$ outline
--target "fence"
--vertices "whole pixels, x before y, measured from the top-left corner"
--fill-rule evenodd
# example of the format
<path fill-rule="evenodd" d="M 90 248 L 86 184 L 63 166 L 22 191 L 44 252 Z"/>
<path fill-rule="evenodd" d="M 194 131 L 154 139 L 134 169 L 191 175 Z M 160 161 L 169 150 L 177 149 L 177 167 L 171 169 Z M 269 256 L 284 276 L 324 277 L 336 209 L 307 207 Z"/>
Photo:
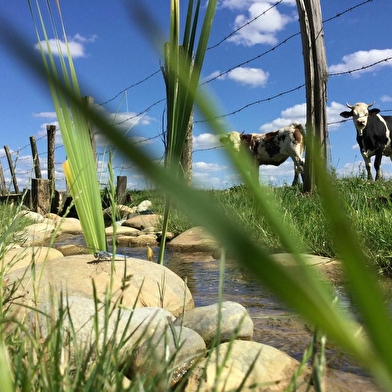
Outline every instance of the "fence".
<path fill-rule="evenodd" d="M 52 212 L 61 214 L 64 205 L 69 203 L 70 196 L 68 196 L 67 190 L 61 191 L 55 189 L 55 147 L 56 125 L 49 125 L 46 127 L 47 133 L 48 152 L 47 163 L 47 179 L 42 178 L 42 173 L 38 151 L 35 137 L 31 135 L 30 140 L 34 172 L 35 177 L 31 179 L 31 185 L 30 189 L 24 189 L 21 191 L 18 184 L 15 167 L 9 147 L 5 144 L 4 149 L 8 164 L 14 192 L 6 186 L 6 182 L 2 165 L 0 160 L 0 201 L 11 203 L 22 203 L 31 210 L 43 214 Z M 119 204 L 126 203 L 127 181 L 127 176 L 117 176 L 116 195 L 116 199 Z M 96 153 L 93 143 L 94 152 L 96 156 Z"/>

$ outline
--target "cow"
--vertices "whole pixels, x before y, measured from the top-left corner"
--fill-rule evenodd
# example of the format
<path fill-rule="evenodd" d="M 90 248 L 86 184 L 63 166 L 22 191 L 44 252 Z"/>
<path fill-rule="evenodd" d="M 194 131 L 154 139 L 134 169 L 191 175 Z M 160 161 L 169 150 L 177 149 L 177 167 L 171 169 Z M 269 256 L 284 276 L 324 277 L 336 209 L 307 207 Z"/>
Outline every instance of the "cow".
<path fill-rule="evenodd" d="M 303 126 L 299 123 L 293 123 L 278 130 L 262 134 L 253 133 L 249 134 L 239 133 L 235 131 L 231 132 L 220 139 L 223 144 L 230 142 L 235 151 L 239 151 L 242 147 L 249 151 L 256 167 L 255 173 L 258 182 L 259 165 L 271 165 L 278 166 L 291 157 L 294 163 L 295 176 L 292 184 L 293 186 L 299 183 L 299 174 L 303 175 L 304 169 L 304 161 L 302 158 L 305 146 L 305 134 Z"/>
<path fill-rule="evenodd" d="M 346 103 L 346 105 L 351 111 L 343 111 L 340 115 L 345 118 L 352 117 L 357 133 L 356 139 L 362 156 L 364 160 L 367 173 L 367 180 L 373 180 L 371 165 L 371 157 L 375 155 L 374 166 L 376 173 L 375 181 L 381 178 L 381 161 L 383 155 L 392 158 L 391 140 L 392 120 L 392 116 L 382 116 L 379 114 L 380 110 L 376 108 L 369 109 L 374 103 L 368 104 L 360 102 L 353 105 Z"/>

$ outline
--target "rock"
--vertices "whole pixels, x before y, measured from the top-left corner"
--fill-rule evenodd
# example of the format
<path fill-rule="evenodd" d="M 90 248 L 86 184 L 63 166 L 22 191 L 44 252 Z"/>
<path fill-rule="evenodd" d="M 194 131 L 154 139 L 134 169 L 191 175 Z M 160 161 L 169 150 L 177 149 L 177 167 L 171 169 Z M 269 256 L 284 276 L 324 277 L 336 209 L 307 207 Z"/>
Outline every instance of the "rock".
<path fill-rule="evenodd" d="M 48 219 L 45 219 L 41 222 L 32 224 L 26 227 L 22 231 L 15 234 L 15 242 L 27 247 L 28 246 L 36 245 L 38 246 L 44 243 L 45 240 L 49 239 L 52 235 L 56 235 L 55 230 L 56 226 L 54 222 Z"/>
<path fill-rule="evenodd" d="M 6 270 L 8 274 L 8 272 L 29 266 L 32 262 L 39 263 L 46 261 L 52 260 L 64 256 L 59 250 L 47 247 L 15 247 L 8 250 L 7 251 L 4 257 L 4 265 L 7 265 Z"/>
<path fill-rule="evenodd" d="M 131 358 L 135 344 L 141 345 L 155 335 L 161 336 L 169 322 L 173 320 L 174 316 L 168 311 L 160 308 L 154 308 L 148 307 L 129 310 L 125 309 L 120 309 L 106 313 L 110 315 L 106 323 L 105 305 L 102 303 L 95 304 L 94 299 L 74 296 L 69 296 L 64 298 L 63 309 L 67 311 L 67 315 L 63 318 L 64 322 L 63 327 L 67 330 L 73 329 L 78 334 L 74 334 L 80 347 L 88 347 L 95 342 L 102 345 L 106 338 L 106 342 L 116 334 L 116 343 L 123 341 L 124 346 L 121 348 L 123 360 L 128 362 L 127 357 Z M 52 321 L 58 321 L 59 304 L 51 299 L 40 303 L 38 307 L 38 312 L 32 310 L 29 314 L 30 324 L 34 328 L 38 322 L 43 339 L 47 339 L 49 332 L 47 328 L 51 323 L 48 323 L 47 317 L 51 317 Z M 97 337 L 95 333 L 95 324 L 98 325 L 99 336 Z"/>
<path fill-rule="evenodd" d="M 32 300 L 33 293 L 38 292 L 39 301 L 44 301 L 55 293 L 62 292 L 72 296 L 80 296 L 93 299 L 93 291 L 92 280 L 94 284 L 98 298 L 103 301 L 112 278 L 113 295 L 112 302 L 122 298 L 122 306 L 126 308 L 141 307 L 160 307 L 166 309 L 176 316 L 186 310 L 194 307 L 193 297 L 182 279 L 169 269 L 161 265 L 134 258 L 123 259 L 119 257 L 114 263 L 113 268 L 110 261 L 98 261 L 91 255 L 74 255 L 55 259 L 49 262 L 36 264 L 35 273 L 40 274 L 40 285 L 32 291 L 31 271 L 22 268 L 11 272 L 7 277 L 11 283 L 17 280 L 21 280 L 24 292 L 19 295 L 23 295 L 26 301 Z"/>
<path fill-rule="evenodd" d="M 82 227 L 79 220 L 76 218 L 69 217 L 65 218 L 62 218 L 59 222 L 58 220 L 56 228 L 62 233 L 67 233 L 76 234 L 81 233 L 83 232 Z"/>
<path fill-rule="evenodd" d="M 226 342 L 233 339 L 251 340 L 253 335 L 253 322 L 249 314 L 245 308 L 238 303 L 230 301 L 226 301 L 221 304 L 221 322 L 219 327 L 220 341 L 214 343 Z M 193 329 L 201 335 L 209 348 L 218 334 L 218 320 L 219 304 L 212 305 L 195 308 L 184 312 L 181 316 L 176 319 L 175 325 L 181 325 Z"/>
<path fill-rule="evenodd" d="M 152 338 L 144 341 L 144 343 L 138 346 L 130 366 L 130 371 L 127 375 L 131 380 L 134 374 L 148 374 L 148 377 L 159 379 L 159 375 L 166 375 L 167 369 L 173 369 L 173 375 L 169 386 L 172 386 L 178 382 L 183 376 L 186 371 L 193 366 L 195 362 L 204 356 L 206 352 L 206 346 L 204 341 L 200 335 L 191 329 L 185 327 L 175 326 L 177 327 L 166 328 L 154 334 Z M 163 376 L 162 385 L 156 385 L 156 391 L 165 390 L 165 376 Z"/>
<path fill-rule="evenodd" d="M 141 230 L 152 227 L 156 228 L 157 227 L 161 225 L 162 216 L 157 214 L 149 214 L 147 215 L 136 215 L 126 220 L 123 224 L 123 226 L 132 227 Z"/>
<path fill-rule="evenodd" d="M 116 235 L 127 236 L 136 236 L 140 235 L 140 230 L 132 227 L 128 227 L 123 225 L 116 227 Z M 113 225 L 105 229 L 105 232 L 107 236 L 112 236 L 114 231 Z"/>
<path fill-rule="evenodd" d="M 342 271 L 341 262 L 335 259 L 309 254 L 302 254 L 303 259 L 306 264 L 315 268 L 319 271 L 323 278 L 326 278 L 331 281 L 336 281 L 342 279 Z M 286 266 L 295 268 L 296 264 L 293 257 L 292 253 L 280 253 L 271 255 L 274 259 Z"/>
<path fill-rule="evenodd" d="M 152 205 L 151 201 L 147 200 L 142 201 L 137 207 L 137 212 L 140 213 L 146 212 L 152 209 L 150 208 Z"/>
<path fill-rule="evenodd" d="M 142 235 L 144 234 L 135 237 L 129 236 L 120 236 L 120 235 L 116 237 L 116 245 L 119 247 L 144 247 L 148 245 L 151 246 L 157 246 L 158 244 L 157 240 L 155 235 Z"/>
<path fill-rule="evenodd" d="M 184 232 L 173 239 L 168 243 L 168 248 L 172 250 L 188 252 L 214 251 L 215 249 L 219 248 L 219 244 L 204 228 L 196 226 Z"/>
<path fill-rule="evenodd" d="M 255 342 L 239 341 L 240 340 L 221 344 L 213 350 L 209 358 L 199 362 L 192 371 L 185 388 L 185 392 L 193 392 L 198 391 L 203 392 L 218 391 L 251 390 L 267 392 L 278 391 L 284 391 L 288 385 L 292 376 L 299 366 L 299 362 L 281 351 L 270 346 Z M 221 370 L 220 376 L 215 388 L 217 373 L 217 366 Z M 245 384 L 240 388 L 241 384 L 244 380 L 246 376 Z M 249 368 L 251 370 L 248 375 Z"/>
<path fill-rule="evenodd" d="M 130 214 L 135 213 L 137 209 L 134 207 L 129 207 L 125 205 L 119 204 L 116 207 L 116 218 L 122 218 L 126 217 Z M 103 215 L 104 213 L 105 220 L 110 219 L 112 219 L 112 208 L 111 206 L 103 210 Z"/>
<path fill-rule="evenodd" d="M 28 211 L 22 210 L 18 212 L 18 216 L 22 218 L 28 219 L 35 222 L 36 223 L 40 223 L 46 220 L 45 219 L 41 214 L 32 211 Z"/>

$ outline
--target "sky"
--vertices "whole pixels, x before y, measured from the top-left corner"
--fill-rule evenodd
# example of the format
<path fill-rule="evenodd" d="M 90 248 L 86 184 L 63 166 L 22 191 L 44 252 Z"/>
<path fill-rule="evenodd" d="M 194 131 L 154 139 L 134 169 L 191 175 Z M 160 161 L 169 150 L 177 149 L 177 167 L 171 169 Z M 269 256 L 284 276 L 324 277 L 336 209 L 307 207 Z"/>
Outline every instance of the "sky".
<path fill-rule="evenodd" d="M 95 106 L 123 129 L 131 140 L 146 149 L 153 159 L 161 163 L 164 149 L 161 136 L 165 111 L 165 86 L 160 68 L 163 60 L 160 51 L 169 34 L 170 0 L 140 0 L 107 2 L 103 0 L 60 0 L 68 40 L 83 95 L 94 97 Z M 262 133 L 278 129 L 295 121 L 305 124 L 306 96 L 302 48 L 296 0 L 219 0 L 201 76 L 201 83 L 216 101 L 219 116 L 228 132 L 233 130 L 250 133 Z M 371 102 L 385 115 L 392 115 L 392 26 L 390 19 L 392 4 L 391 0 L 321 0 L 327 63 L 329 69 L 327 112 L 330 164 L 340 176 L 360 175 L 365 167 L 355 140 L 355 129 L 351 120 L 346 121 L 338 114 L 347 109 L 344 103 Z M 10 149 L 20 190 L 29 186 L 29 179 L 34 175 L 29 137 L 36 138 L 43 179 L 47 176 L 46 166 L 47 150 L 46 125 L 57 123 L 48 85 L 29 69 L 29 60 L 16 54 L 10 45 L 16 32 L 2 30 L 0 36 L 1 51 L 0 68 L 1 136 L 0 159 L 8 189 L 13 190 L 4 145 Z M 226 158 L 218 139 L 196 111 L 193 140 L 193 185 L 208 189 L 224 189 L 238 184 L 241 180 Z M 37 37 L 27 1 L 6 0 L 0 11 L 0 18 L 12 25 L 28 47 L 36 51 Z M 129 189 L 143 189 L 155 186 L 137 168 L 118 153 L 114 153 L 115 175 L 127 175 Z M 277 186 L 291 184 L 294 175 L 293 162 L 289 159 L 279 167 L 260 166 L 260 182 Z M 56 165 L 56 189 L 65 190 L 65 181 L 61 166 L 66 157 L 59 132 L 57 132 L 55 157 Z M 109 146 L 97 135 L 99 166 L 98 178 L 103 187 L 107 182 L 107 163 Z M 137 11 L 137 4 L 142 4 L 153 22 L 147 26 Z M 392 176 L 392 161 L 383 157 L 382 170 L 386 178 Z M 181 24 L 185 24 L 186 1 L 180 0 Z M 50 40 L 56 38 L 48 32 Z"/>

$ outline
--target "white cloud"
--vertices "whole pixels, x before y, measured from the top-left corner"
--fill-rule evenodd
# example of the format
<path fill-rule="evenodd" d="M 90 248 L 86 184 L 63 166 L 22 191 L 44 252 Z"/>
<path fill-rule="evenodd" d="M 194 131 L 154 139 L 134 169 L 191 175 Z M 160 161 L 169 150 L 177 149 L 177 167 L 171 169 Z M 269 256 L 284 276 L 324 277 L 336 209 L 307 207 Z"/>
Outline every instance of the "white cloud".
<path fill-rule="evenodd" d="M 392 97 L 389 95 L 384 95 L 379 99 L 383 102 L 390 102 L 392 101 Z"/>
<path fill-rule="evenodd" d="M 269 73 L 262 70 L 258 68 L 253 68 L 239 67 L 232 70 L 228 73 L 228 78 L 243 84 L 249 85 L 253 87 L 265 86 L 269 77 Z"/>
<path fill-rule="evenodd" d="M 33 113 L 33 117 L 38 118 L 52 119 L 56 119 L 57 117 L 56 112 L 41 112 L 37 113 Z"/>
<path fill-rule="evenodd" d="M 306 103 L 298 104 L 290 108 L 285 109 L 281 113 L 281 117 L 278 118 L 269 123 L 263 124 L 259 129 L 263 132 L 267 132 L 279 129 L 290 124 L 294 122 L 299 122 L 305 125 L 306 119 Z"/>
<path fill-rule="evenodd" d="M 302 103 L 286 109 L 281 112 L 281 116 L 269 123 L 264 124 L 260 127 L 260 131 L 267 132 L 279 129 L 290 124 L 294 122 L 299 122 L 305 126 L 306 120 L 306 103 Z M 345 105 L 332 101 L 330 105 L 327 108 L 327 122 L 330 123 L 329 128 L 330 129 L 339 127 L 342 121 L 342 117 L 340 115 L 341 112 L 348 109 Z"/>
<path fill-rule="evenodd" d="M 77 33 L 75 36 L 68 39 L 68 48 L 67 50 L 67 45 L 64 40 L 54 39 L 49 39 L 47 44 L 44 40 L 34 46 L 36 50 L 40 50 L 40 44 L 44 52 L 48 53 L 49 49 L 48 48 L 49 45 L 50 50 L 54 56 L 58 56 L 61 54 L 66 58 L 69 50 L 71 55 L 73 59 L 81 58 L 82 57 L 86 57 L 85 48 L 84 44 L 96 41 L 97 36 L 95 34 L 89 38 L 84 37 Z"/>
<path fill-rule="evenodd" d="M 205 80 L 209 80 L 213 79 L 222 80 L 229 79 L 244 85 L 248 85 L 252 87 L 261 87 L 265 86 L 269 78 L 269 73 L 259 68 L 237 67 L 224 74 L 220 75 L 220 71 L 215 71 L 206 77 Z"/>
<path fill-rule="evenodd" d="M 239 45 L 250 46 L 258 44 L 266 44 L 273 45 L 277 43 L 276 33 L 281 30 L 290 22 L 295 19 L 280 12 L 277 7 L 273 7 L 274 3 L 267 1 L 243 1 L 227 0 L 223 3 L 227 8 L 234 9 L 245 10 L 245 12 L 240 14 L 235 18 L 234 29 L 239 29 L 228 41 L 233 42 Z M 291 5 L 291 1 L 286 3 Z"/>
<path fill-rule="evenodd" d="M 383 60 L 392 57 L 392 49 L 371 49 L 373 50 L 365 51 L 361 50 L 344 56 L 342 59 L 341 63 L 329 66 L 329 73 L 335 73 L 346 72 L 350 70 L 360 69 L 360 68 L 369 66 L 378 62 L 381 61 L 380 63 L 371 67 L 353 73 L 353 76 L 358 76 L 362 73 L 367 72 L 373 72 L 387 66 L 390 67 L 392 66 L 392 61 L 382 61 Z"/>
<path fill-rule="evenodd" d="M 193 137 L 193 149 L 196 150 L 212 148 L 220 146 L 219 137 L 216 135 L 208 133 L 204 133 Z"/>
<path fill-rule="evenodd" d="M 214 163 L 198 162 L 194 162 L 193 165 L 193 171 L 202 172 L 219 172 L 227 169 L 227 166 L 222 165 Z"/>

